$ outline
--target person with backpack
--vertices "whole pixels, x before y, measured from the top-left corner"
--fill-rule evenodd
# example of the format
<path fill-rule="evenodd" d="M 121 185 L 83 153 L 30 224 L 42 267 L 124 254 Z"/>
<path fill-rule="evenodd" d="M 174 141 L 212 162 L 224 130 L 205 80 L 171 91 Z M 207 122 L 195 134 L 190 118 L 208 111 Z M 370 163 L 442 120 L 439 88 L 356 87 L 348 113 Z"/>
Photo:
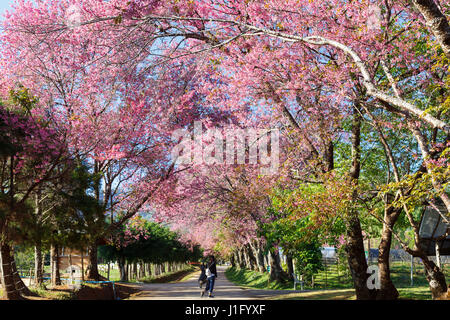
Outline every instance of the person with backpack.
<path fill-rule="evenodd" d="M 214 288 L 215 280 L 217 277 L 216 263 L 215 256 L 211 255 L 205 271 L 205 274 L 207 278 L 207 284 L 204 291 L 202 291 L 201 296 L 202 297 L 203 297 L 205 293 L 209 291 L 209 297 L 212 298 L 215 296 L 212 293 Z"/>

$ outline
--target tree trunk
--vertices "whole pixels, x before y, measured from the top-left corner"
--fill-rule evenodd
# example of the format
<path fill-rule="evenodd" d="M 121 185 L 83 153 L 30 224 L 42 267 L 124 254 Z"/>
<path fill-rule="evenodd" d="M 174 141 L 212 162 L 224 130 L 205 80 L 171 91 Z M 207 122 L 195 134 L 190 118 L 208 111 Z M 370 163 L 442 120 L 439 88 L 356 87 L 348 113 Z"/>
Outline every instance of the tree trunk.
<path fill-rule="evenodd" d="M 374 298 L 374 294 L 372 290 L 369 290 L 367 285 L 368 273 L 367 274 L 368 266 L 365 257 L 362 233 L 359 217 L 353 217 L 347 224 L 347 235 L 348 241 L 345 249 L 346 249 L 349 267 L 354 285 L 355 289 L 356 297 L 359 300 L 369 300 Z"/>
<path fill-rule="evenodd" d="M 13 273 L 13 277 L 16 289 L 21 295 L 30 296 L 34 295 L 23 282 L 17 270 L 16 264 L 15 261 L 14 255 L 12 252 L 11 259 L 11 268 Z"/>
<path fill-rule="evenodd" d="M 258 264 L 256 252 L 253 249 L 251 245 L 252 244 L 248 244 L 248 250 L 252 265 L 252 270 L 257 271 L 259 271 L 260 270 Z"/>
<path fill-rule="evenodd" d="M 40 236 L 40 232 L 42 221 L 41 191 L 37 190 L 35 197 L 35 210 L 36 234 L 38 235 L 35 240 L 35 270 L 34 269 L 35 277 L 35 287 L 43 287 L 43 272 L 42 245 L 42 241 Z"/>
<path fill-rule="evenodd" d="M 288 271 L 288 276 L 289 280 L 293 281 L 294 279 L 293 274 L 294 272 L 293 259 L 291 254 L 287 254 L 286 256 L 286 260 Z"/>
<path fill-rule="evenodd" d="M 244 257 L 244 252 L 243 248 L 240 248 L 238 252 L 239 258 L 240 256 L 239 263 L 239 268 L 241 269 L 245 269 L 246 265 L 245 256 Z"/>
<path fill-rule="evenodd" d="M 347 236 L 347 244 L 346 249 L 349 266 L 354 284 L 357 300 L 367 300 L 373 298 L 373 294 L 368 288 L 366 283 L 368 278 L 367 270 L 368 268 L 365 256 L 363 239 L 360 221 L 358 217 L 358 212 L 351 208 L 346 222 Z M 360 146 L 361 142 L 361 127 L 362 117 L 358 108 L 358 103 L 355 101 L 353 108 L 352 131 L 352 165 L 350 171 L 350 178 L 353 183 L 358 184 L 361 166 L 361 150 Z M 352 196 L 352 201 L 357 202 L 357 190 L 355 190 Z"/>
<path fill-rule="evenodd" d="M 235 258 L 236 262 L 236 267 L 239 268 L 240 268 L 241 264 L 241 260 L 239 250 L 235 250 L 234 254 L 236 259 Z"/>
<path fill-rule="evenodd" d="M 280 260 L 280 256 L 278 250 L 278 248 L 273 248 L 273 249 L 269 251 L 270 274 L 270 280 L 280 281 L 281 282 L 285 281 L 289 278 L 288 277 L 285 271 L 282 269 Z"/>
<path fill-rule="evenodd" d="M 45 251 L 41 251 L 42 253 L 42 262 L 41 269 L 43 273 L 44 276 L 45 273 L 45 266 L 46 256 L 47 252 Z"/>
<path fill-rule="evenodd" d="M 245 245 L 242 249 L 242 254 L 245 264 L 245 269 L 249 270 L 250 268 L 249 259 L 247 253 Z"/>
<path fill-rule="evenodd" d="M 100 280 L 100 277 L 98 269 L 98 260 L 97 249 L 97 245 L 98 244 L 94 243 L 88 247 L 88 251 L 89 259 L 87 268 L 86 273 L 87 271 L 87 279 L 98 281 Z"/>
<path fill-rule="evenodd" d="M 391 279 L 390 272 L 390 264 L 389 259 L 392 240 L 392 231 L 395 224 L 401 212 L 401 209 L 394 209 L 393 207 L 385 208 L 384 221 L 379 248 L 378 264 L 379 272 L 380 288 L 377 292 L 376 299 L 379 300 L 393 300 L 398 298 L 399 294 L 393 283 Z"/>
<path fill-rule="evenodd" d="M 441 262 L 440 247 L 440 243 L 438 242 L 441 242 L 437 240 L 435 244 L 436 261 L 436 264 L 439 269 L 443 269 L 441 267 Z"/>
<path fill-rule="evenodd" d="M 235 250 L 234 253 L 236 265 L 237 268 L 240 268 L 241 264 L 240 253 L 239 255 L 239 250 Z"/>
<path fill-rule="evenodd" d="M 125 258 L 121 257 L 119 257 L 118 262 L 120 277 L 120 281 L 122 281 L 127 282 L 128 280 L 127 272 L 126 271 L 126 267 Z"/>
<path fill-rule="evenodd" d="M 85 276 L 84 259 L 84 249 L 81 249 L 81 280 L 83 281 L 85 280 Z M 108 281 L 109 279 L 109 271 L 110 265 L 108 262 Z"/>
<path fill-rule="evenodd" d="M 434 0 L 413 0 L 414 5 L 420 12 L 424 18 L 427 25 L 436 38 L 447 57 L 450 58 L 450 27 L 447 19 Z"/>
<path fill-rule="evenodd" d="M 141 277 L 144 278 L 146 277 L 146 272 L 145 263 L 141 263 Z"/>
<path fill-rule="evenodd" d="M 235 256 L 234 252 L 233 252 L 230 257 L 230 263 L 233 268 L 236 266 Z"/>
<path fill-rule="evenodd" d="M 259 243 L 255 241 L 250 244 L 253 251 L 253 254 L 255 258 L 257 269 L 260 272 L 264 272 L 265 270 L 264 260 L 264 256 L 261 248 Z"/>
<path fill-rule="evenodd" d="M 265 272 L 266 268 L 265 260 L 264 255 L 264 253 L 261 244 L 258 244 L 257 249 L 257 259 L 260 270 L 260 272 Z"/>
<path fill-rule="evenodd" d="M 429 258 L 423 255 L 422 261 L 425 268 L 426 278 L 429 283 L 430 288 L 433 300 L 441 298 L 445 294 L 446 294 L 448 289 L 446 283 L 445 277 L 441 270 L 439 269 L 433 261 L 428 259 Z"/>
<path fill-rule="evenodd" d="M 0 270 L 1 282 L 3 289 L 3 298 L 7 300 L 21 300 L 22 298 L 19 291 L 16 288 L 14 280 L 14 271 L 11 264 L 12 259 L 10 246 L 7 244 L 1 244 L 0 249 Z"/>
<path fill-rule="evenodd" d="M 43 261 L 42 255 L 41 244 L 39 240 L 34 247 L 35 251 L 35 286 L 40 287 L 43 285 L 43 270 L 42 265 L 43 267 L 42 259 Z"/>
<path fill-rule="evenodd" d="M 51 261 L 51 282 L 52 286 L 62 285 L 61 284 L 60 274 L 59 265 L 59 255 L 58 248 L 57 246 L 52 244 L 51 247 L 50 251 Z"/>
<path fill-rule="evenodd" d="M 246 263 L 246 268 L 249 270 L 254 270 L 254 258 L 252 257 L 252 253 L 249 244 L 246 244 L 244 247 L 244 252 Z"/>
<path fill-rule="evenodd" d="M 137 262 L 133 263 L 133 276 L 136 281 L 138 278 L 137 267 L 137 263 L 135 263 Z"/>

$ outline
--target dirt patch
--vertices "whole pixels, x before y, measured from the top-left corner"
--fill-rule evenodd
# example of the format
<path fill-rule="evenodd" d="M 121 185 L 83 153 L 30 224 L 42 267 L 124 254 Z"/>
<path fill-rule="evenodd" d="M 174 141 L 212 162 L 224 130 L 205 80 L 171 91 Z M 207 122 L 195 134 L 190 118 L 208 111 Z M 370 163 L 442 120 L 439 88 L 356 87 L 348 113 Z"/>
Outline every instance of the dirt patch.
<path fill-rule="evenodd" d="M 74 290 L 66 285 L 62 285 L 39 290 L 36 296 L 27 296 L 23 298 L 26 300 L 103 300 L 126 299 L 132 295 L 140 291 L 139 286 L 131 284 L 114 283 L 114 290 L 112 283 L 106 283 L 104 284 L 85 284 L 79 289 Z"/>
<path fill-rule="evenodd" d="M 112 283 L 108 283 L 104 284 L 85 285 L 80 289 L 75 292 L 73 296 L 73 300 L 104 300 L 125 299 L 135 293 L 139 291 L 138 287 L 133 285 L 118 283 L 114 283 L 114 288 Z"/>
<path fill-rule="evenodd" d="M 78 290 L 74 292 L 72 300 L 114 300 L 114 294 L 112 284 L 108 283 L 106 284 L 84 285 Z"/>
<path fill-rule="evenodd" d="M 130 297 L 132 295 L 137 293 L 141 291 L 141 289 L 139 286 L 132 284 L 119 283 L 115 283 L 116 289 L 116 294 L 119 299 L 126 299 Z"/>

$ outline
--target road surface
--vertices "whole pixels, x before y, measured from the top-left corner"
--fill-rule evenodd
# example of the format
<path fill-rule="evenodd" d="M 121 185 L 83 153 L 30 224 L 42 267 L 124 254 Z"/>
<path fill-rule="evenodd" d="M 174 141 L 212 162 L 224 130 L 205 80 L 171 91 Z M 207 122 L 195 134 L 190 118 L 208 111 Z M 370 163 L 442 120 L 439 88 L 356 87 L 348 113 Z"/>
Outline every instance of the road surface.
<path fill-rule="evenodd" d="M 216 280 L 214 287 L 214 298 L 208 298 L 206 293 L 204 298 L 199 297 L 201 291 L 197 283 L 199 273 L 196 273 L 187 280 L 187 281 L 175 283 L 149 284 L 140 284 L 142 291 L 129 298 L 132 300 L 196 300 L 200 299 L 213 300 L 258 300 L 273 297 L 278 295 L 291 293 L 300 291 L 288 290 L 278 291 L 274 290 L 245 289 L 234 284 L 227 280 L 224 273 L 227 267 L 220 266 L 217 267 L 218 277 Z"/>

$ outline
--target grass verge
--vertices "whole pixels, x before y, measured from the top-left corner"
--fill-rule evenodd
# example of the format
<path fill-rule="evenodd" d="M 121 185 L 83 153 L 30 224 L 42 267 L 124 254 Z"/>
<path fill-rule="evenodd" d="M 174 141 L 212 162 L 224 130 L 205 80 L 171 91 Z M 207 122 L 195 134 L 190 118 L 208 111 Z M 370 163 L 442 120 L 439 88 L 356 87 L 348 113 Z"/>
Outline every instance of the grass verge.
<path fill-rule="evenodd" d="M 313 287 L 306 285 L 303 292 L 283 294 L 281 290 L 293 290 L 293 282 L 283 283 L 269 281 L 269 273 L 264 273 L 231 267 L 226 270 L 225 274 L 228 279 L 235 284 L 244 287 L 258 289 L 280 290 L 280 296 L 274 297 L 275 300 L 355 300 L 355 294 L 350 280 L 343 277 L 342 274 L 338 275 L 330 269 L 327 269 L 327 275 L 324 270 L 315 276 L 316 285 Z M 414 285 L 411 287 L 409 271 L 406 265 L 392 265 L 392 279 L 399 293 L 399 299 L 426 300 L 432 299 L 428 284 L 423 275 L 419 274 L 414 274 Z"/>
<path fill-rule="evenodd" d="M 353 289 L 337 289 L 335 290 L 316 290 L 305 292 L 294 293 L 276 296 L 269 300 L 355 300 L 356 296 Z"/>
<path fill-rule="evenodd" d="M 185 280 L 189 278 L 193 273 L 198 271 L 198 268 L 197 268 L 193 266 L 189 266 L 184 269 L 179 271 L 168 273 L 165 274 L 160 276 L 154 277 L 149 277 L 141 279 L 139 280 L 145 283 L 161 283 L 180 282 Z"/>
<path fill-rule="evenodd" d="M 293 283 L 282 283 L 274 281 L 269 281 L 269 273 L 266 272 L 264 273 L 231 267 L 224 272 L 228 280 L 237 285 L 244 287 L 260 289 L 279 290 L 293 290 Z"/>

